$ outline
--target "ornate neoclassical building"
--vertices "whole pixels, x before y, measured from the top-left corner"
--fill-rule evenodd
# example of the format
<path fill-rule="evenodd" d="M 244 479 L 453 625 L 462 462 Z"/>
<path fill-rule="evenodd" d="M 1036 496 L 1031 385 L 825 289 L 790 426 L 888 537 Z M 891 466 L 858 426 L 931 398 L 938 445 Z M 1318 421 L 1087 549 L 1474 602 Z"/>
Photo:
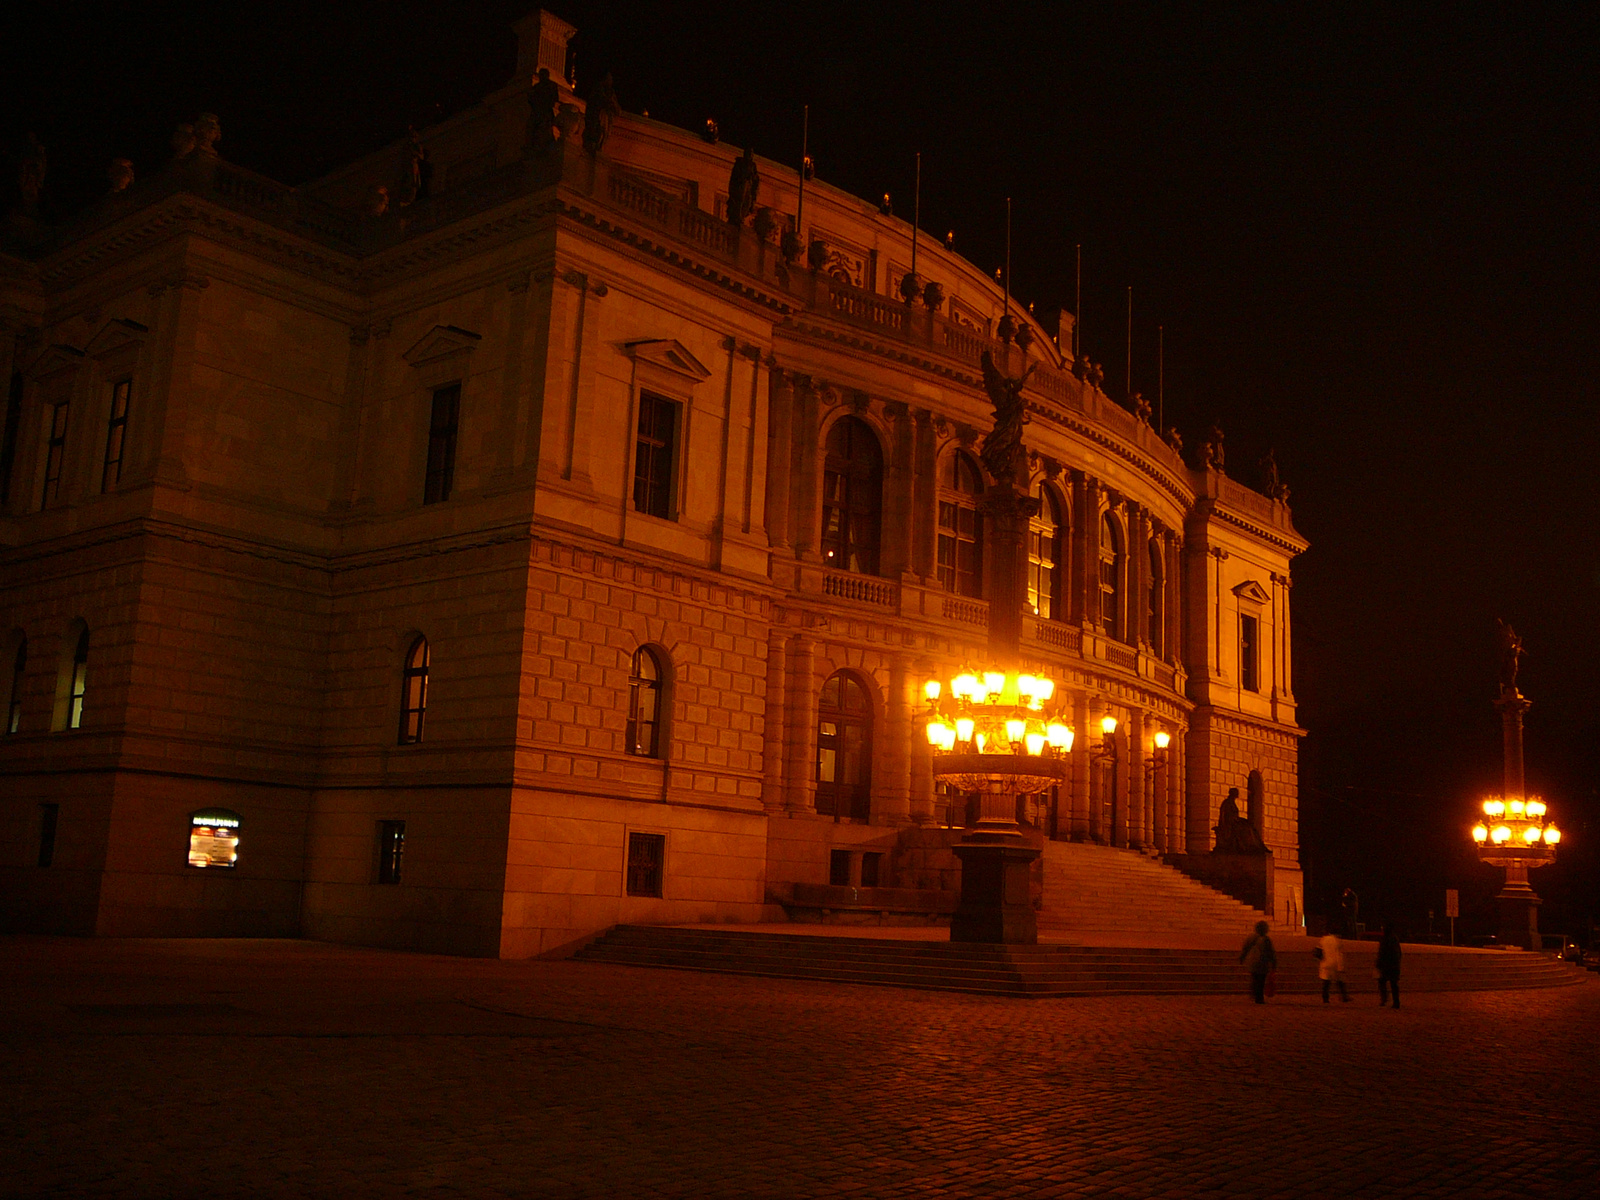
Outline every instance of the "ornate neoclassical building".
<path fill-rule="evenodd" d="M 564 80 L 570 26 L 538 12 L 521 23 L 517 76 L 477 106 L 301 189 L 288 188 L 219 157 L 215 121 L 201 121 L 170 164 L 57 229 L 17 220 L 0 263 L 0 378 L 8 379 L 0 477 L 0 898 L 7 928 L 113 935 L 294 935 L 508 957 L 556 952 L 615 923 L 779 919 L 800 890 L 838 883 L 905 893 L 946 889 L 966 802 L 937 790 L 917 710 L 924 677 L 983 655 L 988 617 L 981 439 L 992 418 L 978 362 L 987 348 L 1026 383 L 1034 496 L 1023 654 L 1070 696 L 1077 734 L 1068 784 L 1022 806 L 1036 836 L 1171 856 L 1208 851 L 1222 796 L 1237 786 L 1274 859 L 1276 920 L 1293 921 L 1299 882 L 1295 704 L 1290 688 L 1289 562 L 1305 547 L 1285 505 L 1181 454 L 1076 369 L 1067 337 L 1015 309 L 985 272 L 924 236 L 913 303 L 899 293 L 912 262 L 910 225 L 819 181 L 779 164 L 761 159 L 753 212 L 728 220 L 734 147 L 639 116 L 590 117 Z"/>

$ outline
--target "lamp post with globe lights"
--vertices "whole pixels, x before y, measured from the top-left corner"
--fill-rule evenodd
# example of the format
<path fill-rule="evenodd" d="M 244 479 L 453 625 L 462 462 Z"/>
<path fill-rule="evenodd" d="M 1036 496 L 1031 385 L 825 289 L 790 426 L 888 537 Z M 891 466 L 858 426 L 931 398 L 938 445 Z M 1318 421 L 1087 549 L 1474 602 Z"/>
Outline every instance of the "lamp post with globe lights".
<path fill-rule="evenodd" d="M 1522 717 L 1532 705 L 1515 686 L 1523 642 L 1503 620 L 1500 624 L 1501 661 L 1500 690 L 1495 706 L 1502 716 L 1503 794 L 1487 797 L 1482 803 L 1483 818 L 1470 830 L 1481 862 L 1506 870 L 1505 885 L 1495 899 L 1499 912 L 1499 936 L 1502 943 L 1534 950 L 1541 946 L 1536 915 L 1542 899 L 1530 887 L 1528 872 L 1553 862 L 1562 836 L 1542 798 L 1525 794 Z"/>

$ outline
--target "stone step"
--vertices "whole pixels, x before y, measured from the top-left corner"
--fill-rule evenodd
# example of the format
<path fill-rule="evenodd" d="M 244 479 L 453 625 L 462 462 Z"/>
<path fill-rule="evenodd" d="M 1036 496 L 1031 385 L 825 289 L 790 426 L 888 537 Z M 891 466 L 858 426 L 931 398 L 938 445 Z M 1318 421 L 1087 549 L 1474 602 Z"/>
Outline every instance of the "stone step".
<path fill-rule="evenodd" d="M 1247 987 L 1234 951 L 1066 946 L 995 946 L 926 941 L 797 935 L 671 927 L 618 926 L 578 954 L 580 960 L 635 966 L 993 994 L 1076 996 L 1115 994 L 1238 994 Z M 1473 990 L 1559 986 L 1587 979 L 1584 971 L 1539 955 L 1437 951 L 1411 955 L 1403 985 L 1408 991 Z M 1302 994 L 1320 992 L 1317 961 L 1306 951 L 1283 952 L 1276 982 L 1283 993 Z M 1355 991 L 1371 993 L 1370 963 L 1358 952 L 1345 977 Z"/>

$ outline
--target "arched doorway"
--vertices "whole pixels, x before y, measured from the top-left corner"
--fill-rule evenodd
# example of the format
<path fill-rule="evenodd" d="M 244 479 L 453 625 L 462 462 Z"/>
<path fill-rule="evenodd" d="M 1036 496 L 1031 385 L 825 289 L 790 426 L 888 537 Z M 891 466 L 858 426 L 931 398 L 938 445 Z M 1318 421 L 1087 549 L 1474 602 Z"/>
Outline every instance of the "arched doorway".
<path fill-rule="evenodd" d="M 830 676 L 823 685 L 819 698 L 816 807 L 819 814 L 832 816 L 837 820 L 868 821 L 870 813 L 871 757 L 872 753 L 872 711 L 869 693 L 864 682 L 851 671 L 839 671 Z"/>

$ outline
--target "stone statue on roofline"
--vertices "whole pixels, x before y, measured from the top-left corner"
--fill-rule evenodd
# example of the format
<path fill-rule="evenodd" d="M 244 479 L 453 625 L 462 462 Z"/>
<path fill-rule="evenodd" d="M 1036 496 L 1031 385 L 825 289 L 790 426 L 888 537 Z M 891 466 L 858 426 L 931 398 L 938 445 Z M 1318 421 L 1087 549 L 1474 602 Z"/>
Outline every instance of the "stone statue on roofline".
<path fill-rule="evenodd" d="M 1003 374 L 996 365 L 990 351 L 984 350 L 981 360 L 985 389 L 994 407 L 994 427 L 984 438 L 980 451 L 980 457 L 992 478 L 1001 483 L 1019 483 L 1025 491 L 1026 451 L 1022 443 L 1022 427 L 1027 422 L 1026 405 L 1021 392 L 1037 365 L 1033 363 L 1021 377 L 1013 379 Z"/>
<path fill-rule="evenodd" d="M 184 122 L 176 126 L 170 140 L 170 146 L 174 160 L 180 160 L 186 158 L 194 152 L 196 144 L 194 127 L 192 123 Z"/>
<path fill-rule="evenodd" d="M 195 153 L 213 156 L 217 156 L 216 144 L 220 139 L 221 132 L 219 118 L 214 113 L 201 113 L 194 124 Z"/>
<path fill-rule="evenodd" d="M 1273 500 L 1288 503 L 1289 489 L 1281 480 L 1274 450 L 1269 449 L 1260 464 L 1262 473 L 1263 493 Z"/>
<path fill-rule="evenodd" d="M 1152 407 L 1147 399 L 1143 396 L 1142 392 L 1135 391 L 1132 396 L 1134 414 L 1139 421 L 1146 425 L 1151 425 Z"/>
<path fill-rule="evenodd" d="M 1181 459 L 1183 451 L 1183 440 L 1180 430 L 1175 426 L 1169 426 L 1165 434 L 1165 440 L 1171 448 Z"/>
<path fill-rule="evenodd" d="M 1218 424 L 1214 422 L 1208 431 L 1201 445 L 1201 454 L 1202 464 L 1208 469 L 1223 473 L 1225 465 L 1224 435 Z"/>
<path fill-rule="evenodd" d="M 20 210 L 23 216 L 33 218 L 38 216 L 40 196 L 48 167 L 46 152 L 36 135 L 30 131 L 26 138 L 26 143 L 19 164 L 18 178 L 20 197 Z"/>
<path fill-rule="evenodd" d="M 727 220 L 731 225 L 742 226 L 755 209 L 759 190 L 760 178 L 752 147 L 746 146 L 740 158 L 734 162 L 730 172 Z"/>
<path fill-rule="evenodd" d="M 107 169 L 107 175 L 110 193 L 115 194 L 125 191 L 134 184 L 135 175 L 133 163 L 129 159 L 120 157 L 112 160 Z"/>
<path fill-rule="evenodd" d="M 540 67 L 528 94 L 528 100 L 530 112 L 526 140 L 527 149 L 534 153 L 543 153 L 553 147 L 557 139 L 556 128 L 556 109 L 560 102 L 560 87 L 551 79 L 548 67 Z"/>
<path fill-rule="evenodd" d="M 592 155 L 601 151 L 609 135 L 614 118 L 621 110 L 615 94 L 613 76 L 608 70 L 596 87 L 588 103 L 583 138 L 584 148 Z"/>

